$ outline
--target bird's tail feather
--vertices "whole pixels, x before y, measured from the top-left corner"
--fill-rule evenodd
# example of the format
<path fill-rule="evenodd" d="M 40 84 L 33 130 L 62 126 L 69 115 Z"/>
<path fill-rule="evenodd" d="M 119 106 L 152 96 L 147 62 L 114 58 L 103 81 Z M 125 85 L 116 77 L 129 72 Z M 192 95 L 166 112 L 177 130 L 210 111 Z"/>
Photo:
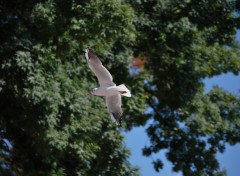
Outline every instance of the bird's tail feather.
<path fill-rule="evenodd" d="M 127 97 L 131 97 L 131 93 L 129 89 L 123 84 L 122 84 L 118 86 L 117 85 L 117 90 L 122 93 L 120 94 Z"/>

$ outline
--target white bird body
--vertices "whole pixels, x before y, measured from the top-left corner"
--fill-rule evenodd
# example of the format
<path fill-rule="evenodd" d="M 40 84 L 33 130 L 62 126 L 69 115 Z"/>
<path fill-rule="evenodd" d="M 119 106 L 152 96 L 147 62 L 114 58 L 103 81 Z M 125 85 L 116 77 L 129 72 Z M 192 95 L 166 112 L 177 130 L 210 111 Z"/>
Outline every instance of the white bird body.
<path fill-rule="evenodd" d="M 122 109 L 121 106 L 122 104 L 121 99 L 121 95 L 128 97 L 132 97 L 130 92 L 124 84 L 117 86 L 116 85 L 113 81 L 112 75 L 110 73 L 102 64 L 98 57 L 89 49 L 87 49 L 89 48 L 85 49 L 85 56 L 87 60 L 87 62 L 90 68 L 97 77 L 100 87 L 92 89 L 91 94 L 93 95 L 106 97 L 106 104 L 109 114 L 110 112 L 111 120 L 112 118 L 119 127 L 121 124 Z"/>
<path fill-rule="evenodd" d="M 101 96 L 110 96 L 118 94 L 121 95 L 128 97 L 131 97 L 130 92 L 125 91 L 125 89 L 128 89 L 124 86 L 126 85 L 121 84 L 123 85 L 118 86 L 114 85 L 115 86 L 108 85 L 110 86 L 103 86 L 98 88 L 94 88 L 92 92 L 90 92 L 94 95 Z"/>
<path fill-rule="evenodd" d="M 93 95 L 102 96 L 111 96 L 117 94 L 119 94 L 119 90 L 118 92 L 117 87 L 116 85 L 114 86 L 103 86 L 98 88 L 94 88 L 92 92 Z"/>

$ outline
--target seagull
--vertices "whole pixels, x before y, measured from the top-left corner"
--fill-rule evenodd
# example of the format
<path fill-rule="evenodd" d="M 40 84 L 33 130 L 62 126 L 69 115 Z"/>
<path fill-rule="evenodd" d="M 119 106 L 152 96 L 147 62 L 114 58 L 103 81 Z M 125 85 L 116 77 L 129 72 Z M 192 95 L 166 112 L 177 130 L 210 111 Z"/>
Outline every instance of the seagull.
<path fill-rule="evenodd" d="M 128 88 L 123 84 L 116 86 L 116 85 L 113 81 L 112 75 L 110 73 L 102 64 L 102 63 L 95 53 L 91 50 L 91 49 L 88 48 L 84 49 L 85 56 L 88 64 L 88 65 L 92 71 L 96 76 L 98 80 L 100 87 L 96 88 L 93 88 L 90 92 L 91 95 L 100 96 L 104 96 L 106 100 L 106 105 L 111 118 L 116 124 L 119 128 L 121 125 L 121 117 L 123 112 L 121 106 L 122 105 L 121 96 L 131 97 L 131 94 Z"/>

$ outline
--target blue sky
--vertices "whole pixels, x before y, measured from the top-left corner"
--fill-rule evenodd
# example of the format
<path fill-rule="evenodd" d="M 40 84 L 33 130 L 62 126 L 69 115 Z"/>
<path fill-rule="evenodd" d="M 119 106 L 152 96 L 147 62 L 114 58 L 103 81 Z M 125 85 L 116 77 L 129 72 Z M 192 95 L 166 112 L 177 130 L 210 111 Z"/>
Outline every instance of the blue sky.
<path fill-rule="evenodd" d="M 181 173 L 175 173 L 171 171 L 171 163 L 166 160 L 164 152 L 152 156 L 152 158 L 142 156 L 142 148 L 146 145 L 151 144 L 145 132 L 145 130 L 149 123 L 145 127 L 141 127 L 135 128 L 131 131 L 125 134 L 124 132 L 126 145 L 130 148 L 131 152 L 130 162 L 134 165 L 137 165 L 141 167 L 141 172 L 142 176 L 181 176 Z M 220 163 L 220 167 L 227 170 L 228 176 L 235 176 L 240 175 L 240 169 L 239 165 L 240 161 L 240 144 L 233 146 L 227 145 L 225 152 L 222 154 L 217 154 L 217 157 Z M 240 88 L 240 75 L 236 76 L 231 73 L 230 73 L 214 77 L 210 79 L 204 79 L 205 85 L 205 91 L 208 92 L 213 86 L 217 85 L 224 89 L 232 92 L 237 93 Z M 152 163 L 153 159 L 159 157 L 164 163 L 164 169 L 159 173 L 155 172 Z"/>
<path fill-rule="evenodd" d="M 142 148 L 150 143 L 150 142 L 146 134 L 145 130 L 149 124 L 149 122 L 145 127 L 141 127 L 135 128 L 131 131 L 123 134 L 125 135 L 125 142 L 127 147 L 130 148 L 131 152 L 130 162 L 134 165 L 140 166 L 141 167 L 140 171 L 143 176 L 183 176 L 179 173 L 172 172 L 171 168 L 172 166 L 170 162 L 166 160 L 165 154 L 166 153 L 162 152 L 151 157 L 146 157 L 142 156 Z M 226 151 L 222 154 L 218 153 L 217 158 L 220 164 L 220 168 L 226 169 L 228 176 L 235 176 L 240 175 L 240 144 L 233 146 L 226 145 Z M 213 78 L 204 80 L 205 86 L 205 91 L 208 92 L 213 86 L 217 85 L 222 88 L 226 90 L 231 92 L 238 93 L 240 89 L 240 75 L 236 76 L 231 73 L 227 73 L 222 75 L 213 77 Z M 163 170 L 159 173 L 155 172 L 153 167 L 152 162 L 156 158 L 160 158 L 164 162 L 164 166 Z M 240 41 L 240 32 L 237 30 L 237 40 Z"/>

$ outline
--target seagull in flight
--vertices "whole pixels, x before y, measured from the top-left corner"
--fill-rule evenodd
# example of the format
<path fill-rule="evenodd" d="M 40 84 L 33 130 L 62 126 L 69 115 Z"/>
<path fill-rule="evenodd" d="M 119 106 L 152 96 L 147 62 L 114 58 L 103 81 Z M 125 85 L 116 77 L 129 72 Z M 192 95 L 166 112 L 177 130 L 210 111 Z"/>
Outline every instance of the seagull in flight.
<path fill-rule="evenodd" d="M 102 63 L 95 53 L 90 49 L 86 48 L 84 51 L 87 62 L 89 66 L 92 71 L 96 76 L 98 80 L 100 87 L 96 88 L 93 88 L 90 92 L 91 95 L 102 96 L 106 97 L 106 105 L 111 118 L 116 124 L 119 128 L 121 125 L 121 117 L 123 112 L 121 106 L 122 105 L 121 96 L 131 97 L 131 94 L 128 88 L 123 84 L 116 86 L 116 85 L 113 81 L 112 75 L 110 73 L 102 64 Z"/>

